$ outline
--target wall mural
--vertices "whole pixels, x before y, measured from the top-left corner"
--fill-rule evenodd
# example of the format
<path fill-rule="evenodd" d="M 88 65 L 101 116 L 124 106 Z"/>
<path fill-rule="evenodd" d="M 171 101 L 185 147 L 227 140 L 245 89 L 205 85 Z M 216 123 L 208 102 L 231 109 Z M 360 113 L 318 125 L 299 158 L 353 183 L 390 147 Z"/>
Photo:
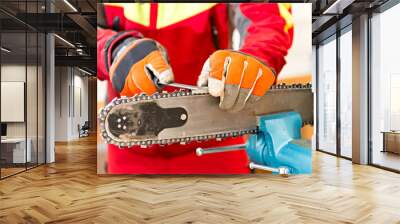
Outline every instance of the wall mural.
<path fill-rule="evenodd" d="M 312 170 L 311 142 L 313 134 L 313 100 L 311 68 L 311 4 L 253 3 L 228 4 L 218 3 L 151 4 L 147 3 L 105 3 L 99 5 L 97 40 L 98 80 L 98 174 L 242 174 L 254 172 L 271 172 L 277 174 L 310 174 Z"/>

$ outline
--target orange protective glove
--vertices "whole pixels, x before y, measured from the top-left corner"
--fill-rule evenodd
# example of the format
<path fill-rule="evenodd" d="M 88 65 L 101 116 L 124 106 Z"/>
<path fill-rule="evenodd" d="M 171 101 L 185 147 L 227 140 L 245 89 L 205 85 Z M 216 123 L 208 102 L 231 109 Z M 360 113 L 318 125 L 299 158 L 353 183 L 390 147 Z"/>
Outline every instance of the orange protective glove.
<path fill-rule="evenodd" d="M 201 87 L 208 86 L 208 90 L 211 95 L 216 97 L 220 97 L 220 103 L 219 105 L 221 109 L 234 112 L 242 110 L 245 107 L 246 103 L 253 103 L 260 99 L 273 84 L 275 80 L 275 75 L 273 70 L 255 57 L 237 51 L 229 50 L 218 50 L 211 55 L 204 64 L 203 69 L 196 84 Z"/>
<path fill-rule="evenodd" d="M 113 60 L 110 69 L 110 78 L 114 88 L 119 92 L 121 96 L 130 96 L 144 92 L 149 95 L 155 93 L 158 89 L 156 84 L 163 83 L 169 83 L 174 81 L 173 73 L 169 64 L 167 58 L 164 48 L 157 42 L 151 39 L 144 38 L 142 39 L 133 39 L 124 41 L 116 48 L 115 53 L 113 50 Z"/>

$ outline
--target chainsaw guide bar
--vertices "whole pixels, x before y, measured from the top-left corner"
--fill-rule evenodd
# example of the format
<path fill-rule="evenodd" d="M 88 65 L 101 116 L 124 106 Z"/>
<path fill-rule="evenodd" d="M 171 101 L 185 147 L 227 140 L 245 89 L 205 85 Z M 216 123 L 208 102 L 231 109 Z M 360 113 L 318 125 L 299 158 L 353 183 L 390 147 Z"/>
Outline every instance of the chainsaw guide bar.
<path fill-rule="evenodd" d="M 310 84 L 295 84 L 290 86 L 282 84 L 274 86 L 254 105 L 247 105 L 241 112 L 233 113 L 224 111 L 219 108 L 219 99 L 204 92 L 191 91 L 186 89 L 170 93 L 156 93 L 150 96 L 144 94 L 127 97 L 116 98 L 101 110 L 99 114 L 99 119 L 101 135 L 107 143 L 125 147 L 139 146 L 144 147 L 155 144 L 165 145 L 175 143 L 184 144 L 193 141 L 202 141 L 214 139 L 221 140 L 225 138 L 257 133 L 257 116 L 274 113 L 289 111 L 296 111 L 300 113 L 305 124 L 313 123 L 313 96 Z"/>

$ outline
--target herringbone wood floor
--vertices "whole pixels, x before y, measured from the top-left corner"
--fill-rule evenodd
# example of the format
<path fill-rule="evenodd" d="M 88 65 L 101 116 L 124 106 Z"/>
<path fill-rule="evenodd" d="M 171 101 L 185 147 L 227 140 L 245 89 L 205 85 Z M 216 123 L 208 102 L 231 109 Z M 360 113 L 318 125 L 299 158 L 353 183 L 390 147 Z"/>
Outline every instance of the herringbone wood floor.
<path fill-rule="evenodd" d="M 287 178 L 265 174 L 234 176 L 96 176 L 96 139 L 92 137 L 81 141 L 57 145 L 57 163 L 40 167 L 7 179 L 0 181 L 0 223 L 178 223 L 400 223 L 400 175 L 381 170 L 373 167 L 353 165 L 348 161 L 320 153 L 314 154 L 314 164 L 315 170 L 312 176 L 295 176 Z"/>

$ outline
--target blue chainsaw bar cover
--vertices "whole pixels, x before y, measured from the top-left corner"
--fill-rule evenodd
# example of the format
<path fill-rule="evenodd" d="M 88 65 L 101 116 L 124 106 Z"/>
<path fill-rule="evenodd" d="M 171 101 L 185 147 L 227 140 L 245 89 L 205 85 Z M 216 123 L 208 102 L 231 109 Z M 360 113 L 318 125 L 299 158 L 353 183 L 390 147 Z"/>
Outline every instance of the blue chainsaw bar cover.
<path fill-rule="evenodd" d="M 296 112 L 284 112 L 282 113 L 273 114 L 258 117 L 259 133 L 256 135 L 251 135 L 247 141 L 246 150 L 251 161 L 258 164 L 275 168 L 286 167 L 289 169 L 289 174 L 311 174 L 312 170 L 312 153 L 309 144 L 300 144 L 301 135 L 302 121 L 300 114 Z"/>

